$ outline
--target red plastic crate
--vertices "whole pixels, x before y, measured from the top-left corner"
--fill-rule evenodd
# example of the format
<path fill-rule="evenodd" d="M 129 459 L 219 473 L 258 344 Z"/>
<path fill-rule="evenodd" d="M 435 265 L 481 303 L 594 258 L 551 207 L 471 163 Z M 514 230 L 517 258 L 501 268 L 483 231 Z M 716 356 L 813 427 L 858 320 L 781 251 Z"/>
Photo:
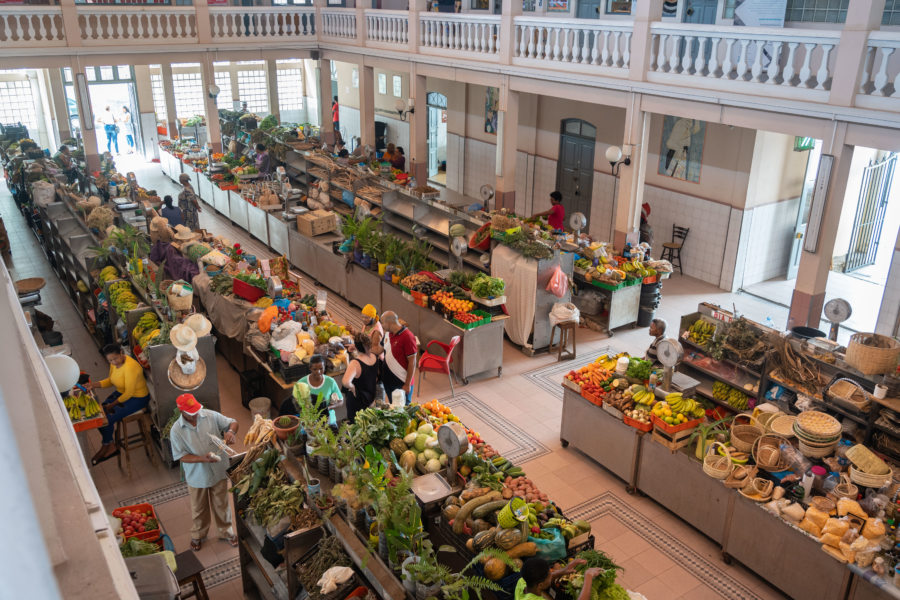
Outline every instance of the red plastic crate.
<path fill-rule="evenodd" d="M 112 511 L 112 516 L 119 518 L 128 510 L 145 514 L 149 512 L 151 517 L 159 522 L 158 518 L 152 505 L 145 503 L 117 508 Z M 135 538 L 146 541 L 157 541 L 160 537 L 161 528 L 157 527 L 156 529 L 145 531 L 128 536 L 122 535 L 127 540 L 131 538 Z"/>
<path fill-rule="evenodd" d="M 593 404 L 601 408 L 603 404 L 602 397 L 597 395 L 592 394 L 586 391 L 582 387 L 581 396 Z"/>
<path fill-rule="evenodd" d="M 653 423 L 643 423 L 631 418 L 625 414 L 623 419 L 624 423 L 641 431 L 648 432 L 652 431 Z"/>
<path fill-rule="evenodd" d="M 700 419 L 694 419 L 678 425 L 670 425 L 660 419 L 655 415 L 651 415 L 651 419 L 652 423 L 663 431 L 669 434 L 673 434 L 685 430 L 694 428 L 700 425 L 701 421 Z"/>
<path fill-rule="evenodd" d="M 234 294 L 250 302 L 255 302 L 264 296 L 267 292 L 257 287 L 249 284 L 239 279 L 235 278 L 233 281 L 233 288 L 232 290 Z"/>

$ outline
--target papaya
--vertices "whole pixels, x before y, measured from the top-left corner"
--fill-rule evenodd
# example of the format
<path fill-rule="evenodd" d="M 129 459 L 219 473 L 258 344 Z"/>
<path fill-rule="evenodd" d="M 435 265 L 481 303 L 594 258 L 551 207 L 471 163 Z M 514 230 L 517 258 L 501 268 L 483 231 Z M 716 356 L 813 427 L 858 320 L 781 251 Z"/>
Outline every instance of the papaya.
<path fill-rule="evenodd" d="M 484 566 L 484 572 L 486 577 L 492 581 L 496 581 L 502 578 L 506 572 L 506 565 L 504 561 L 498 558 L 490 558 Z"/>
<path fill-rule="evenodd" d="M 523 542 L 508 550 L 508 556 L 513 559 L 517 558 L 534 556 L 537 552 L 537 545 L 533 542 Z"/>

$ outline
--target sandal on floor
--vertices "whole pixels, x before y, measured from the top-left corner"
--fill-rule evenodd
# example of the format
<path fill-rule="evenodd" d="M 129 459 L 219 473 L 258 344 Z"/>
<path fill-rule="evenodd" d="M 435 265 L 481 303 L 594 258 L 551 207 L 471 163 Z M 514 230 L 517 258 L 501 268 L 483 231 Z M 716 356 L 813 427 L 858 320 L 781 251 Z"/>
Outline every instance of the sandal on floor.
<path fill-rule="evenodd" d="M 195 551 L 199 551 L 201 549 L 202 541 L 200 540 L 191 539 L 190 544 L 190 546 L 191 550 Z"/>
<path fill-rule="evenodd" d="M 110 459 L 119 455 L 120 451 L 118 449 L 112 453 L 102 457 L 96 458 L 92 458 L 91 463 L 92 466 L 95 466 Z"/>
<path fill-rule="evenodd" d="M 237 547 L 238 545 L 238 539 L 236 535 L 234 535 L 228 538 L 222 538 L 226 541 L 233 547 Z"/>

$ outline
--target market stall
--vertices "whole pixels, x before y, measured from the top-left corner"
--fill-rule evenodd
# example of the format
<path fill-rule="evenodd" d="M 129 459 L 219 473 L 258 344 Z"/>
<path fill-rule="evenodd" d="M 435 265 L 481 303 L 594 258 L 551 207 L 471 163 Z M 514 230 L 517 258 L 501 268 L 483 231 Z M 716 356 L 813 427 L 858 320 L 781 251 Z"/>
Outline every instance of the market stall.
<path fill-rule="evenodd" d="M 666 374 L 652 371 L 642 360 L 611 353 L 565 375 L 561 435 L 564 444 L 574 446 L 624 480 L 629 491 L 640 490 L 721 545 L 724 560 L 736 559 L 792 597 L 900 597 L 890 580 L 900 482 L 889 452 L 873 453 L 870 448 L 889 449 L 893 441 L 874 438 L 879 432 L 863 426 L 877 419 L 853 413 L 853 401 L 869 400 L 867 407 L 887 423 L 884 412 L 898 390 L 895 358 L 885 361 L 875 374 L 870 363 L 859 362 L 856 349 L 843 350 L 834 344 L 804 342 L 733 315 L 715 306 L 703 304 L 698 312 L 682 319 L 682 340 L 688 350 L 678 354 L 675 341 L 667 342 L 664 362 L 686 368 L 679 391 L 662 389 Z M 866 392 L 865 382 L 876 377 L 889 394 L 881 400 Z M 843 393 L 833 385 L 840 380 L 855 382 Z M 878 346 L 889 353 L 900 347 L 886 342 Z M 798 369 L 807 369 L 808 376 L 799 384 Z M 784 384 L 800 392 L 792 395 Z"/>

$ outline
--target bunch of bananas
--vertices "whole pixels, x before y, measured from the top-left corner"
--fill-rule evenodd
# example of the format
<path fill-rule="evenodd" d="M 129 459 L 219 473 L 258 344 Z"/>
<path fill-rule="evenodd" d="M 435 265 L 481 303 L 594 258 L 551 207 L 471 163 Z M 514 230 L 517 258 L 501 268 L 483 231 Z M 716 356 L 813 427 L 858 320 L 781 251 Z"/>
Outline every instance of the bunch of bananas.
<path fill-rule="evenodd" d="M 681 392 L 674 392 L 667 395 L 665 399 L 674 412 L 692 416 L 699 419 L 705 415 L 705 410 L 702 405 L 692 398 L 684 398 Z"/>
<path fill-rule="evenodd" d="M 637 404 L 648 406 L 652 406 L 656 403 L 655 394 L 654 392 L 649 390 L 644 386 L 634 384 L 629 389 L 624 392 L 626 396 L 630 396 L 634 401 Z"/>
<path fill-rule="evenodd" d="M 80 394 L 76 396 L 69 395 L 65 398 L 64 403 L 71 421 L 76 422 L 85 419 L 89 419 L 102 414 L 102 409 L 98 402 L 92 396 L 85 394 Z"/>
<path fill-rule="evenodd" d="M 554 517 L 547 520 L 545 524 L 546 527 L 556 527 L 560 529 L 564 537 L 568 541 L 580 535 L 591 531 L 590 523 L 584 520 L 580 520 L 572 522 L 562 517 Z"/>
<path fill-rule="evenodd" d="M 149 311 L 142 316 L 132 331 L 132 337 L 142 348 L 146 347 L 147 343 L 159 334 L 160 324 L 158 317 L 153 311 Z"/>
<path fill-rule="evenodd" d="M 712 389 L 713 397 L 739 410 L 745 410 L 749 408 L 748 398 L 744 393 L 737 389 L 722 382 L 715 382 Z"/>
<path fill-rule="evenodd" d="M 705 346 L 713 337 L 716 331 L 716 326 L 702 319 L 698 319 L 689 329 L 689 339 L 691 342 L 700 346 Z"/>
<path fill-rule="evenodd" d="M 84 404 L 83 408 L 84 412 L 86 418 L 92 418 L 101 414 L 102 413 L 102 409 L 96 399 L 91 396 L 85 395 L 81 397 L 84 399 Z"/>
<path fill-rule="evenodd" d="M 635 261 L 626 261 L 621 265 L 621 269 L 628 273 L 633 273 L 643 278 L 644 277 L 652 276 L 657 274 L 656 270 L 647 268 L 643 262 Z"/>
<path fill-rule="evenodd" d="M 98 279 L 102 285 L 108 281 L 114 280 L 119 278 L 119 272 L 115 266 L 105 266 L 100 272 Z"/>
<path fill-rule="evenodd" d="M 576 268 L 588 270 L 592 267 L 592 262 L 588 259 L 584 258 L 580 258 L 575 261 L 574 265 Z"/>
<path fill-rule="evenodd" d="M 133 291 L 130 284 L 126 281 L 120 281 L 109 285 L 109 299 L 110 303 L 118 314 L 124 318 L 125 313 L 138 307 L 138 300 Z"/>
<path fill-rule="evenodd" d="M 618 359 L 623 356 L 627 356 L 625 352 L 613 355 L 611 354 L 604 354 L 597 358 L 594 362 L 598 364 L 604 369 L 611 372 L 615 370 L 617 363 Z"/>

